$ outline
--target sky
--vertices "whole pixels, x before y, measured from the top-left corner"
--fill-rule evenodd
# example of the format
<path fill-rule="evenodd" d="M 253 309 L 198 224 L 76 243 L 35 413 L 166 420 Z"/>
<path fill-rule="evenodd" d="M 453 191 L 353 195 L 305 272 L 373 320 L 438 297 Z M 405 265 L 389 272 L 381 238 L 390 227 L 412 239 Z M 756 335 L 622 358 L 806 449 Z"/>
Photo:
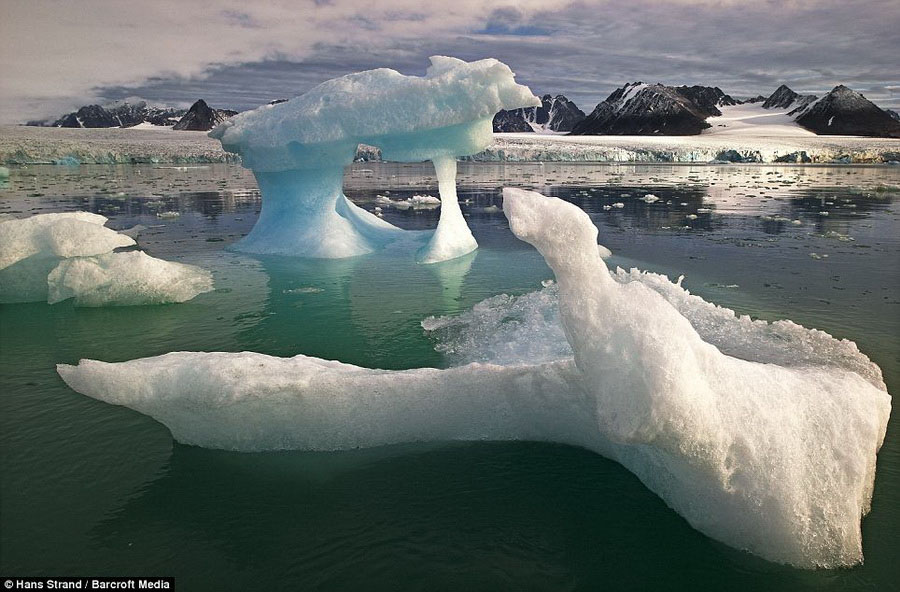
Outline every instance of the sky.
<path fill-rule="evenodd" d="M 900 109 L 900 0 L 741 0 L 589 0 L 453 1 L 415 0 L 156 0 L 149 2 L 98 0 L 0 0 L 0 124 L 61 115 L 82 105 L 130 98 L 183 107 L 202 97 L 213 107 L 245 110 L 278 98 L 295 97 L 328 78 L 369 68 L 391 67 L 405 74 L 423 75 L 430 55 L 450 55 L 469 60 L 493 56 L 508 64 L 534 93 L 565 94 L 587 112 L 619 86 L 630 81 L 715 85 L 736 97 L 767 95 L 783 82 L 798 92 L 821 94 L 842 82 L 883 107 Z"/>

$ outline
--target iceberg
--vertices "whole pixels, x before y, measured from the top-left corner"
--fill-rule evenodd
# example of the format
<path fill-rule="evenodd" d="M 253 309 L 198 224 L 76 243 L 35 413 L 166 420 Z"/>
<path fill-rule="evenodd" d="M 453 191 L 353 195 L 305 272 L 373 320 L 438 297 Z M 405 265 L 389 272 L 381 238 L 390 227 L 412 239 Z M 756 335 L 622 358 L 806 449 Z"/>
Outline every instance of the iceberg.
<path fill-rule="evenodd" d="M 71 298 L 75 298 L 75 305 L 93 307 L 111 305 L 119 306 L 157 304 L 184 302 L 213 289 L 213 280 L 210 272 L 195 266 L 158 259 L 139 251 L 132 251 L 66 259 L 59 263 L 47 277 L 49 289 L 48 303 L 53 304 Z"/>
<path fill-rule="evenodd" d="M 107 217 L 87 212 L 37 214 L 28 218 L 0 221 L 0 302 L 7 303 L 47 301 L 51 304 L 74 297 L 77 306 L 125 305 L 182 302 L 212 289 L 212 279 L 209 273 L 197 267 L 160 260 L 138 251 L 112 252 L 116 249 L 135 246 L 135 229 L 121 233 L 106 227 Z"/>
<path fill-rule="evenodd" d="M 254 172 L 264 203 L 256 226 L 235 248 L 244 252 L 324 258 L 341 258 L 369 253 L 401 238 L 405 232 L 351 203 L 342 193 L 343 168 L 351 163 L 360 144 L 378 147 L 384 160 L 404 162 L 433 161 L 437 177 L 442 208 L 437 228 L 417 254 L 419 262 L 434 263 L 462 256 L 478 248 L 459 207 L 455 187 L 457 157 L 475 155 L 493 142 L 492 117 L 498 110 L 540 105 L 540 101 L 524 86 L 515 83 L 513 72 L 504 64 L 492 58 L 471 62 L 434 55 L 424 77 L 406 76 L 387 68 L 365 71 L 329 80 L 290 101 L 258 108 L 231 118 L 208 133 L 221 141 L 224 150 L 240 155 L 243 165 Z"/>
<path fill-rule="evenodd" d="M 884 437 L 892 403 L 879 369 L 851 343 L 789 322 L 754 321 L 704 301 L 661 275 L 607 270 L 597 246 L 597 229 L 583 211 L 569 203 L 524 190 L 505 189 L 503 207 L 515 235 L 539 248 L 558 280 L 536 294 L 480 304 L 466 322 L 476 334 L 457 349 L 489 349 L 479 360 L 447 369 L 375 370 L 300 355 L 286 359 L 255 353 L 178 352 L 116 364 L 84 359 L 77 366 L 60 364 L 57 372 L 71 388 L 88 396 L 145 413 L 167 426 L 178 442 L 214 448 L 247 451 L 291 449 L 338 450 L 406 442 L 450 440 L 538 440 L 580 446 L 621 462 L 696 529 L 715 539 L 773 561 L 809 568 L 853 565 L 862 561 L 861 518 L 869 511 L 878 452 Z M 497 343 L 495 327 L 507 326 L 506 347 Z M 512 328 L 502 320 L 512 310 L 523 320 Z M 447 325 L 434 319 L 424 323 L 433 330 Z"/>

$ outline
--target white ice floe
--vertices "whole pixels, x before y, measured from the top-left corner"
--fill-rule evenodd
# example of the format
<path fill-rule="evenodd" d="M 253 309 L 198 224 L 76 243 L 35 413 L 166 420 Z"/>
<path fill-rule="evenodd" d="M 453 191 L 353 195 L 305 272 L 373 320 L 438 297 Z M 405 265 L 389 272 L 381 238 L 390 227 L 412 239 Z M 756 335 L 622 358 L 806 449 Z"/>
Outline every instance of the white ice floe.
<path fill-rule="evenodd" d="M 88 306 L 142 304 L 184 301 L 211 289 L 212 281 L 209 273 L 193 266 L 163 261 L 139 252 L 112 252 L 117 248 L 134 246 L 138 226 L 122 234 L 104 226 L 108 219 L 103 216 L 86 212 L 43 214 L 0 222 L 0 303 L 47 301 L 52 304 L 74 296 L 78 305 Z"/>
<path fill-rule="evenodd" d="M 63 260 L 47 277 L 49 287 L 48 302 L 52 304 L 74 297 L 76 305 L 93 307 L 112 305 L 119 306 L 157 304 L 184 302 L 213 289 L 213 280 L 210 272 L 195 266 L 158 259 L 139 251 L 111 253 L 90 257 L 80 257 Z"/>
<path fill-rule="evenodd" d="M 384 160 L 407 162 L 431 160 L 435 165 L 442 205 L 438 227 L 417 256 L 422 263 L 432 263 L 462 256 L 478 247 L 458 207 L 455 185 L 456 157 L 477 154 L 492 142 L 492 117 L 497 111 L 541 104 L 527 87 L 516 84 L 511 69 L 494 58 L 471 62 L 435 55 L 424 77 L 406 76 L 385 67 L 332 79 L 287 102 L 266 106 L 232 117 L 208 134 L 220 140 L 224 149 L 240 155 L 244 166 L 253 170 L 262 193 L 263 205 L 257 225 L 235 248 L 250 252 L 326 258 L 338 258 L 368 253 L 399 239 L 404 232 L 350 203 L 342 193 L 343 167 L 351 163 L 360 144 L 378 147 Z"/>
<path fill-rule="evenodd" d="M 180 443 L 247 451 L 283 449 L 336 450 L 414 441 L 464 439 L 539 440 L 582 446 L 622 463 L 697 529 L 723 542 L 773 560 L 803 567 L 851 565 L 862 561 L 860 520 L 869 510 L 877 453 L 884 437 L 891 404 L 879 369 L 851 343 L 789 322 L 756 322 L 699 299 L 665 277 L 636 271 L 610 273 L 600 257 L 596 228 L 577 206 L 529 191 L 505 189 L 504 208 L 514 234 L 537 247 L 558 279 L 541 292 L 517 298 L 499 297 L 475 307 L 467 320 L 429 319 L 424 325 L 451 347 L 442 350 L 466 365 L 446 369 L 374 370 L 302 356 L 286 359 L 254 353 L 175 353 L 117 364 L 83 359 L 77 366 L 58 365 L 59 374 L 75 391 L 144 413 L 165 424 Z"/>
<path fill-rule="evenodd" d="M 106 227 L 107 218 L 101 215 L 84 212 L 41 214 L 22 219 L 7 220 L 0 223 L 0 270 L 5 269 L 18 262 L 31 257 L 48 258 L 61 258 L 94 255 L 111 251 L 116 248 L 134 245 L 135 241 L 131 238 Z"/>

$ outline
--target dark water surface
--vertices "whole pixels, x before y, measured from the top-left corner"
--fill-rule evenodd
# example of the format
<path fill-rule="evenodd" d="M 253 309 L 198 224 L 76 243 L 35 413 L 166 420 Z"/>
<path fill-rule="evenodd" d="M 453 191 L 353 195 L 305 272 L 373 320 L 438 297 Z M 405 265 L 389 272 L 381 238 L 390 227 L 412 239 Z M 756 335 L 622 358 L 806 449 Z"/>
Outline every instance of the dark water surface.
<path fill-rule="evenodd" d="M 481 249 L 471 256 L 444 266 L 420 266 L 407 255 L 373 255 L 334 262 L 247 256 L 224 250 L 252 227 L 261 204 L 251 175 L 236 166 L 184 167 L 17 167 L 0 191 L 0 214 L 20 217 L 42 212 L 86 210 L 107 215 L 113 229 L 144 225 L 138 244 L 151 255 L 211 268 L 218 289 L 181 305 L 90 309 L 40 303 L 0 305 L 0 573 L 22 575 L 173 575 L 182 590 L 591 590 L 668 589 L 701 590 L 900 590 L 900 436 L 895 413 L 879 458 L 872 512 L 863 522 L 865 564 L 848 570 L 801 570 L 770 563 L 724 546 L 695 531 L 621 466 L 582 449 L 538 443 L 431 443 L 334 453 L 234 453 L 181 446 L 153 419 L 75 394 L 58 378 L 53 366 L 86 358 L 118 361 L 182 350 L 249 351 L 285 356 L 301 353 L 366 366 L 392 369 L 447 365 L 419 324 L 427 316 L 459 313 L 493 294 L 531 292 L 552 275 L 534 249 L 514 238 L 499 207 L 502 185 L 529 186 L 574 202 L 589 212 L 600 229 L 600 241 L 615 253 L 609 263 L 679 276 L 693 293 L 759 319 L 787 318 L 852 340 L 882 368 L 892 394 L 900 384 L 900 174 L 897 167 L 553 165 L 460 165 L 460 200 Z M 396 200 L 437 190 L 429 167 L 360 163 L 347 175 L 346 194 L 368 210 L 380 207 L 386 220 L 408 229 L 435 227 L 440 210 L 390 207 L 375 200 L 384 194 Z M 639 200 L 649 192 L 661 198 L 653 204 Z"/>

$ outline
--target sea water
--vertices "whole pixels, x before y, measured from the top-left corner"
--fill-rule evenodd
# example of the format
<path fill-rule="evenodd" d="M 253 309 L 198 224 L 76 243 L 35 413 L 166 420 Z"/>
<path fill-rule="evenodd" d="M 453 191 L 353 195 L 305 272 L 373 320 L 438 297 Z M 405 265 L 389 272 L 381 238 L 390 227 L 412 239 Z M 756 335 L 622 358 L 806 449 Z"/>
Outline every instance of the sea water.
<path fill-rule="evenodd" d="M 890 392 L 900 384 L 900 257 L 897 206 L 900 171 L 885 167 L 646 166 L 534 165 L 460 165 L 459 198 L 480 249 L 451 266 L 422 266 L 400 251 L 331 262 L 248 256 L 225 250 L 252 227 L 260 204 L 251 176 L 232 165 L 180 169 L 147 166 L 13 169 L 9 183 L 0 189 L 0 213 L 16 216 L 82 209 L 107 216 L 115 229 L 144 225 L 137 242 L 152 256 L 203 266 L 213 272 L 217 290 L 176 306 L 79 309 L 68 303 L 0 306 L 0 413 L 2 448 L 0 566 L 2 573 L 162 573 L 189 587 L 405 589 L 513 588 L 568 589 L 664 587 L 690 589 L 889 589 L 896 584 L 895 556 L 900 522 L 900 453 L 893 421 L 879 456 L 872 511 L 863 522 L 864 565 L 838 571 L 805 571 L 772 564 L 714 542 L 695 531 L 621 466 L 581 449 L 534 443 L 434 443 L 335 453 L 227 453 L 174 445 L 166 429 L 146 417 L 79 396 L 63 385 L 52 368 L 84 358 L 118 361 L 179 350 L 252 351 L 284 356 L 300 353 L 377 368 L 445 367 L 460 361 L 451 339 L 422 331 L 423 318 L 463 314 L 485 298 L 539 291 L 551 273 L 535 250 L 514 238 L 499 207 L 501 185 L 528 186 L 573 202 L 589 212 L 616 265 L 666 273 L 706 299 L 767 321 L 784 318 L 852 340 L 882 368 Z M 405 229 L 435 228 L 439 209 L 392 206 L 416 195 L 438 195 L 429 166 L 359 163 L 348 173 L 344 191 L 358 205 Z"/>

